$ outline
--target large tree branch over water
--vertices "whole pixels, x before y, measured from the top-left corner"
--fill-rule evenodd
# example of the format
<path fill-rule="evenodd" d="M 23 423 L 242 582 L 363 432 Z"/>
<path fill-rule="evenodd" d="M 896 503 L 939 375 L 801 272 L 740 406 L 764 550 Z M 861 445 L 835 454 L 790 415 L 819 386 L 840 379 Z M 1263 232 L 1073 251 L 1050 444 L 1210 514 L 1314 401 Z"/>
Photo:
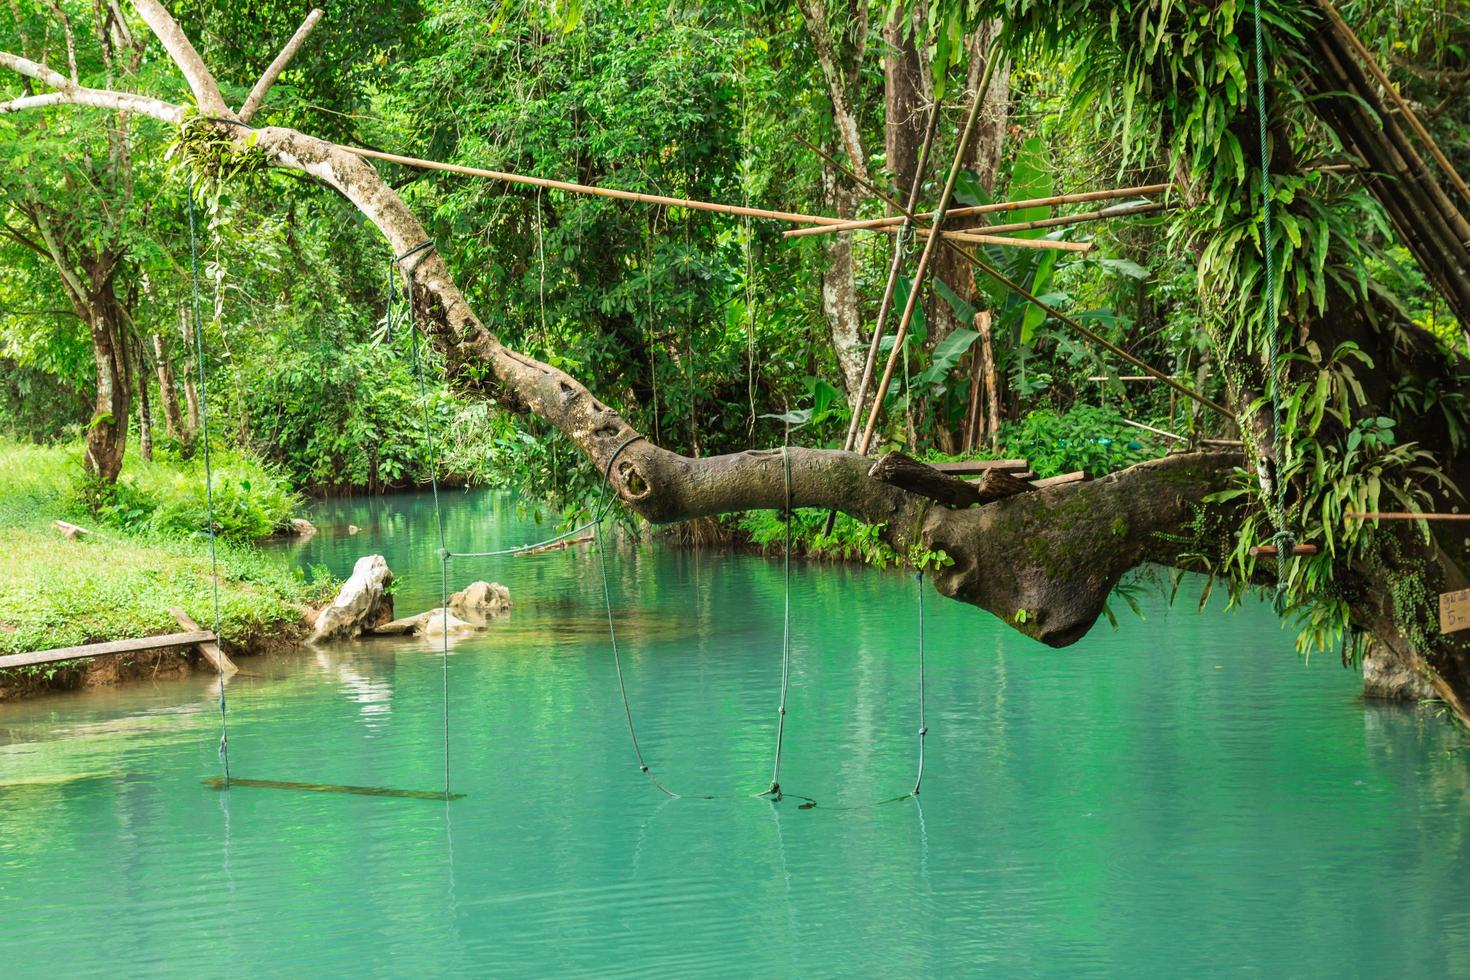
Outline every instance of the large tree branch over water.
<path fill-rule="evenodd" d="M 229 112 L 210 73 L 167 10 L 151 0 L 134 1 L 178 65 L 206 114 L 191 120 L 186 108 L 127 93 L 85 89 L 41 65 L 0 53 L 0 62 L 54 88 L 44 104 L 66 103 L 135 112 L 173 124 L 207 127 L 241 153 L 262 153 L 272 165 L 308 174 L 342 194 L 377 227 L 397 255 L 419 250 L 401 262 L 413 302 L 417 326 L 445 357 L 452 382 L 514 411 L 535 413 L 567 435 L 609 479 L 613 489 L 628 506 L 653 523 L 666 523 L 743 510 L 812 507 L 839 510 L 882 528 L 886 540 L 901 553 L 916 545 L 948 552 L 955 564 L 935 574 L 939 592 L 987 609 L 1029 635 L 1056 646 L 1077 641 L 1099 616 L 1108 594 L 1128 569 L 1147 560 L 1176 561 L 1178 548 L 1160 533 L 1177 531 L 1192 518 L 1206 493 L 1220 485 L 1236 460 L 1226 455 L 1182 455 L 1137 466 L 1094 483 L 1059 487 L 965 510 L 952 510 L 868 476 L 872 460 L 851 453 L 792 448 L 790 496 L 780 449 L 692 459 L 653 445 L 574 377 L 504 346 L 476 316 L 436 251 L 417 217 L 368 162 L 344 149 L 296 130 L 279 127 L 250 128 Z M 0 112 L 37 108 L 25 99 L 0 107 Z"/>
<path fill-rule="evenodd" d="M 1064 486 L 957 511 L 869 477 L 870 460 L 844 452 L 792 449 L 790 497 L 779 449 L 691 459 L 652 444 L 575 378 L 502 345 L 476 316 L 437 252 L 421 248 L 430 240 L 420 221 L 368 162 L 347 150 L 293 129 L 268 126 L 253 130 L 228 111 L 208 70 L 165 9 L 151 0 L 136 1 L 189 83 L 204 114 L 196 119 L 185 107 L 134 94 L 84 88 L 43 65 L 0 53 L 0 63 L 55 90 L 0 105 L 0 112 L 30 110 L 63 103 L 138 113 L 184 128 L 183 141 L 198 135 L 242 153 L 261 153 L 269 164 L 307 174 L 339 192 L 378 228 L 396 254 L 412 253 L 401 264 L 414 306 L 416 325 L 444 356 L 452 382 L 461 389 L 496 401 L 509 410 L 539 415 L 569 437 L 608 478 L 619 498 L 652 522 L 670 522 L 733 511 L 794 506 L 840 510 L 882 528 L 886 540 L 902 553 L 912 546 L 944 550 L 955 562 L 933 575 L 939 592 L 988 610 L 1028 635 L 1057 646 L 1077 641 L 1096 620 L 1110 591 L 1128 569 L 1147 561 L 1186 565 L 1203 551 L 1207 562 L 1229 550 L 1232 525 L 1217 514 L 1206 532 L 1198 520 L 1207 494 L 1226 485 L 1238 458 L 1220 454 L 1185 454 L 1145 463 L 1089 484 Z M 1414 655 L 1406 636 L 1422 635 L 1413 614 L 1381 601 L 1386 590 L 1369 567 L 1357 577 L 1371 595 L 1359 602 L 1366 628 Z M 1441 677 L 1440 689 L 1464 716 L 1455 692 L 1470 692 L 1470 653 L 1464 643 L 1447 641 L 1425 653 Z M 1459 587 L 1459 565 L 1440 552 L 1442 573 L 1426 577 L 1431 586 Z M 1386 338 L 1393 329 L 1371 328 Z"/>

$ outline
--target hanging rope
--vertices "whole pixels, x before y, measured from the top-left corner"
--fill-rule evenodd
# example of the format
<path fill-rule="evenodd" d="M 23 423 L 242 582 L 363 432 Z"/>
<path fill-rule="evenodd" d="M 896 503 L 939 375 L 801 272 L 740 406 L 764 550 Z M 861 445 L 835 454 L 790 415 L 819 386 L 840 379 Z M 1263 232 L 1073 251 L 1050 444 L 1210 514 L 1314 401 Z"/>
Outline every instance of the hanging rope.
<path fill-rule="evenodd" d="M 917 626 L 918 648 L 918 713 L 919 717 L 918 740 L 918 759 L 915 783 L 910 795 L 918 798 L 925 770 L 925 744 L 928 731 L 926 721 L 925 646 L 924 623 L 924 576 L 922 570 L 914 575 L 917 586 L 917 607 L 918 613 Z"/>
<path fill-rule="evenodd" d="M 655 787 L 671 798 L 680 798 L 680 794 L 675 793 L 663 785 L 654 774 L 644 758 L 637 735 L 624 675 L 614 620 L 601 526 L 601 518 L 606 509 L 600 505 L 594 523 L 594 535 L 614 665 L 628 732 L 640 771 L 645 774 Z M 604 502 L 607 496 L 606 490 L 613 466 L 618 457 L 628 446 L 642 438 L 639 434 L 630 437 L 617 447 L 609 458 L 605 468 L 601 494 Z"/>
<path fill-rule="evenodd" d="M 194 194 L 196 190 L 195 180 L 191 179 L 188 194 L 188 218 L 191 261 L 192 311 L 197 378 L 200 398 L 200 422 L 206 482 L 206 510 L 213 602 L 212 631 L 218 639 L 221 624 L 215 514 L 212 487 L 212 462 L 208 416 L 208 402 L 200 310 L 199 267 L 197 250 Z M 218 752 L 222 763 L 224 786 L 228 787 L 230 779 L 226 683 L 223 658 L 217 660 L 219 696 L 220 738 Z"/>
<path fill-rule="evenodd" d="M 773 771 L 771 783 L 765 794 L 780 800 L 781 790 L 779 779 L 784 735 L 784 726 L 787 710 L 790 670 L 791 570 L 792 530 L 792 486 L 789 447 L 783 443 L 781 452 L 782 456 L 784 483 L 784 596 L 780 694 Z"/>
<path fill-rule="evenodd" d="M 1277 584 L 1275 603 L 1278 612 L 1282 611 L 1293 553 L 1294 538 L 1288 525 L 1285 467 L 1280 390 L 1280 337 L 1272 228 L 1272 195 L 1269 169 L 1264 47 L 1260 0 L 1254 0 L 1254 54 L 1260 149 L 1261 188 L 1263 212 L 1263 243 L 1268 341 L 1268 393 L 1271 404 L 1271 426 L 1273 449 L 1274 518 L 1277 530 L 1273 538 L 1277 548 L 1276 558 Z"/>
<path fill-rule="evenodd" d="M 442 722 L 442 770 L 443 792 L 446 799 L 451 797 L 449 683 L 449 657 L 448 568 L 451 555 L 447 547 L 437 476 L 438 467 L 437 448 L 433 436 L 427 389 L 418 348 L 418 332 L 412 323 L 411 296 L 404 296 L 410 305 L 408 312 L 411 363 L 418 390 L 432 493 L 438 548 L 441 600 L 441 686 Z M 401 269 L 405 260 L 432 247 L 432 240 L 426 240 L 395 257 L 393 266 Z M 404 274 L 411 276 L 413 270 L 407 269 Z M 393 315 L 390 308 L 390 333 Z"/>

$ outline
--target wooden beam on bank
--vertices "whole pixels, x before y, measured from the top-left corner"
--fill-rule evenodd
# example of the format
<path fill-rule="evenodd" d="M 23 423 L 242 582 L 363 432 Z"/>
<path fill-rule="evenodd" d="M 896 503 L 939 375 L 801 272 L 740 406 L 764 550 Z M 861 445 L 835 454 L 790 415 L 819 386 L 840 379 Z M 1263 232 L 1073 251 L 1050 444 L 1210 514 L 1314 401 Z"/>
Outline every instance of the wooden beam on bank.
<path fill-rule="evenodd" d="M 199 652 L 221 673 L 228 676 L 238 672 L 238 668 L 222 650 L 215 639 L 198 643 Z M 194 632 L 203 632 L 198 625 L 181 607 L 174 606 L 168 608 L 168 612 L 172 615 L 183 629 Z"/>
<path fill-rule="evenodd" d="M 215 633 L 197 630 L 188 632 L 136 638 L 18 654 L 0 657 L 0 669 L 6 669 L 149 650 L 195 646 L 216 641 Z"/>

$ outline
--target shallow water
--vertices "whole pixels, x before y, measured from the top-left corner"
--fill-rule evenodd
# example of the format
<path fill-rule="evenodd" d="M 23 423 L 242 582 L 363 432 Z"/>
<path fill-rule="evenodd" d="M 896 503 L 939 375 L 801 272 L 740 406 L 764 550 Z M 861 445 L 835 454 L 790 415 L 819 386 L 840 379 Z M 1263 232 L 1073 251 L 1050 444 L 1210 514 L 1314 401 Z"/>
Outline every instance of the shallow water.
<path fill-rule="evenodd" d="M 915 767 L 915 586 L 905 575 L 798 563 L 793 570 L 794 655 L 782 785 L 819 805 L 746 799 L 771 777 L 783 585 L 778 560 L 654 550 L 610 554 L 616 612 L 639 734 L 653 770 L 686 799 L 665 799 L 636 770 L 606 640 L 595 556 L 576 550 L 455 565 L 453 588 L 482 577 L 508 584 L 517 605 L 509 621 L 451 649 L 449 747 L 455 803 L 200 785 L 220 772 L 214 682 L 204 676 L 0 706 L 0 949 L 4 975 L 621 975 L 660 970 L 683 975 L 1057 974 L 1470 975 L 1470 755 L 1456 731 L 1430 711 L 1362 704 L 1358 676 L 1324 657 L 1304 666 L 1266 608 L 1196 614 L 1188 600 L 1169 610 L 1159 598 L 1066 651 L 1048 651 L 968 608 L 927 595 L 929 749 L 923 799 L 872 806 L 909 790 Z M 435 790 L 442 783 L 442 663 L 434 644 L 375 640 L 254 663 L 228 686 L 231 771 L 238 777 Z M 431 509 L 419 495 L 319 508 L 324 533 L 289 552 L 344 576 L 358 555 L 380 550 L 402 578 L 397 611 L 409 615 L 438 602 Z M 463 550 L 512 546 L 542 536 L 501 496 L 448 494 L 450 544 Z"/>

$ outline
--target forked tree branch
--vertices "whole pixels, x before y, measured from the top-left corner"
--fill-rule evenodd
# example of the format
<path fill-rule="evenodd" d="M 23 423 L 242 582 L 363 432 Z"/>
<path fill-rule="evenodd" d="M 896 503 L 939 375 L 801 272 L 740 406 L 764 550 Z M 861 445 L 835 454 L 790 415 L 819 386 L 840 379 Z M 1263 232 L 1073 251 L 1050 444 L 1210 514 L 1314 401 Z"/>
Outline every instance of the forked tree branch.
<path fill-rule="evenodd" d="M 325 13 L 319 8 L 314 8 L 277 56 L 267 68 L 248 96 L 238 114 L 241 121 L 248 123 L 260 108 L 267 93 L 303 45 Z"/>
<path fill-rule="evenodd" d="M 193 93 L 198 109 L 205 115 L 234 119 L 235 115 L 225 102 L 216 81 L 192 43 L 169 12 L 156 0 L 131 0 L 132 4 L 180 70 Z"/>
<path fill-rule="evenodd" d="M 218 115 L 210 124 L 229 135 L 236 150 L 262 152 L 273 165 L 306 173 L 337 190 L 380 230 L 395 254 L 418 253 L 401 263 L 419 330 L 445 355 L 450 380 L 513 411 L 537 414 L 569 437 L 597 467 L 623 501 L 651 522 L 664 523 L 745 510 L 802 507 L 839 510 L 880 529 L 884 540 L 902 555 L 914 546 L 947 552 L 954 563 L 932 574 L 939 592 L 987 609 L 1026 634 L 1056 646 L 1074 642 L 1093 624 L 1122 574 L 1143 560 L 1176 561 L 1180 548 L 1165 535 L 1185 525 L 1236 465 L 1230 454 L 1189 454 L 1144 463 L 1095 482 L 1058 487 L 967 510 L 952 510 L 868 476 L 871 460 L 851 452 L 790 448 L 789 469 L 780 449 L 692 459 L 654 445 L 571 375 L 505 347 L 474 314 L 439 253 L 422 249 L 431 239 L 414 213 L 366 160 L 339 146 L 285 127 L 251 128 Z M 183 122 L 185 109 L 140 96 L 80 89 L 46 67 L 0 55 L 0 63 L 54 85 L 58 102 L 92 105 L 106 97 L 111 108 L 140 112 L 176 124 Z M 156 12 L 149 25 L 174 36 L 165 46 L 186 62 L 198 56 L 153 0 L 133 1 Z M 192 71 L 196 93 L 218 93 L 202 64 Z"/>

